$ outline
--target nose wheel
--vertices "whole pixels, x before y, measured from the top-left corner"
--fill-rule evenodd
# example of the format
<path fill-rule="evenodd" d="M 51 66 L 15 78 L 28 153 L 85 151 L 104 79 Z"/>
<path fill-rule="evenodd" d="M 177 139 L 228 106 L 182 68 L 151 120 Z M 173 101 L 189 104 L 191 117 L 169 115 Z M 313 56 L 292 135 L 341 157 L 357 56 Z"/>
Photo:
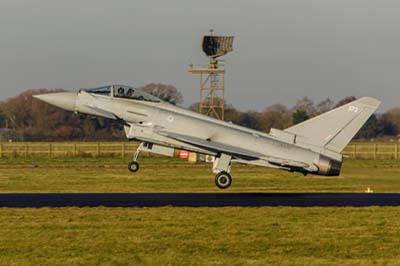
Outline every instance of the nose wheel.
<path fill-rule="evenodd" d="M 139 165 L 136 161 L 132 161 L 134 162 L 131 162 L 128 166 L 129 171 L 134 173 L 138 171 L 139 169 Z"/>
<path fill-rule="evenodd" d="M 219 173 L 215 176 L 215 183 L 217 187 L 221 189 L 225 189 L 229 187 L 230 186 L 232 182 L 232 178 L 229 173 L 228 173 L 224 171 Z"/>
<path fill-rule="evenodd" d="M 140 144 L 137 149 L 134 155 L 133 160 L 128 166 L 128 170 L 133 173 L 137 172 L 139 169 L 139 163 L 137 161 L 141 151 L 143 144 L 144 143 L 140 143 Z"/>

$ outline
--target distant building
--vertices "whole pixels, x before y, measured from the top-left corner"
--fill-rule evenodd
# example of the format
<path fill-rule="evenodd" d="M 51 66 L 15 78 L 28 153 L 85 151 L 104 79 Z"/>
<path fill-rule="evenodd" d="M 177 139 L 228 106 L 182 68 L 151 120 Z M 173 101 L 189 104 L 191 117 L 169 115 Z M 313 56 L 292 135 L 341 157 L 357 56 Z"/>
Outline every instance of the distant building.
<path fill-rule="evenodd" d="M 21 137 L 15 130 L 11 129 L 7 129 L 3 128 L 2 130 L 0 127 L 0 142 L 10 142 L 21 141 Z"/>

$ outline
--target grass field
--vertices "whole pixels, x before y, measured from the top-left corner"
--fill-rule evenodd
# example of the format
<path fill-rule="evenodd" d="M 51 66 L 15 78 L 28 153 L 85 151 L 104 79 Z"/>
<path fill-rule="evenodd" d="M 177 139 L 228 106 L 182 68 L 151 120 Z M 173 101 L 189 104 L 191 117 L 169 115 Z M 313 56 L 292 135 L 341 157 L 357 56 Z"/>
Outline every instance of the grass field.
<path fill-rule="evenodd" d="M 103 158 L 40 159 L 33 160 L 25 159 L 0 159 L 0 192 L 24 192 L 28 191 L 43 192 L 126 192 L 149 191 L 180 191 L 184 192 L 203 191 L 221 191 L 214 185 L 214 176 L 211 170 L 211 164 L 191 164 L 182 160 L 157 157 L 153 158 L 144 157 L 140 159 L 141 167 L 138 173 L 132 174 L 127 169 L 128 160 Z M 400 191 L 400 161 L 347 160 L 344 164 L 342 175 L 338 177 L 328 177 L 309 175 L 305 177 L 301 174 L 259 167 L 238 164 L 234 164 L 232 170 L 233 182 L 232 187 L 223 192 L 258 191 L 268 192 L 291 191 L 330 191 L 363 192 L 369 187 L 378 192 L 387 192 Z M 37 164 L 37 168 L 30 169 L 32 164 Z"/>
<path fill-rule="evenodd" d="M 400 265 L 400 207 L 340 208 L 289 208 L 285 207 L 241 208 L 183 208 L 165 207 L 161 208 L 62 208 L 18 209 L 6 208 L 0 209 L 0 265 L 201 265 Z M 153 158 L 141 158 L 141 170 L 135 174 L 128 173 L 126 167 L 128 160 L 103 158 L 38 159 L 33 162 L 29 159 L 0 159 L 0 192 L 66 192 L 205 191 L 216 191 L 209 164 L 189 164 L 179 159 Z M 264 192 L 293 191 L 352 191 L 361 192 L 370 187 L 378 192 L 389 192 L 400 191 L 400 161 L 359 161 L 349 160 L 344 163 L 343 174 L 339 177 L 326 177 L 308 176 L 252 166 L 234 165 L 232 171 L 234 182 L 230 190 L 221 192 L 260 191 Z M 38 167 L 31 169 L 33 163 Z"/>
<path fill-rule="evenodd" d="M 167 208 L 143 208 L 119 209 L 96 208 L 26 209 L 4 209 L 0 211 L 0 265 L 135 265 L 400 265 L 400 229 L 399 208 L 224 208 Z"/>

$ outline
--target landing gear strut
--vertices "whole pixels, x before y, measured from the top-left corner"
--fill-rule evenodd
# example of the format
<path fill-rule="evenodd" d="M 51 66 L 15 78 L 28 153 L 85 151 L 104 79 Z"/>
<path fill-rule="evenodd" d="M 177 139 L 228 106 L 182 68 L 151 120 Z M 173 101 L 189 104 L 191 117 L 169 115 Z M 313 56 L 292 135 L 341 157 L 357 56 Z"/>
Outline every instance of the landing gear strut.
<path fill-rule="evenodd" d="M 232 182 L 232 178 L 230 174 L 228 173 L 230 172 L 231 156 L 225 154 L 222 154 L 218 155 L 214 162 L 213 167 L 213 172 L 216 174 L 215 179 L 215 183 L 217 187 L 221 189 L 225 189 L 229 187 L 230 186 Z"/>
<path fill-rule="evenodd" d="M 219 173 L 215 176 L 215 183 L 217 187 L 221 189 L 225 189 L 229 187 L 230 186 L 232 182 L 232 178 L 229 173 L 223 171 Z"/>
<path fill-rule="evenodd" d="M 128 170 L 134 173 L 138 171 L 139 169 L 139 163 L 137 161 L 140 154 L 141 150 L 143 146 L 143 141 L 138 147 L 134 155 L 133 160 L 128 166 Z"/>

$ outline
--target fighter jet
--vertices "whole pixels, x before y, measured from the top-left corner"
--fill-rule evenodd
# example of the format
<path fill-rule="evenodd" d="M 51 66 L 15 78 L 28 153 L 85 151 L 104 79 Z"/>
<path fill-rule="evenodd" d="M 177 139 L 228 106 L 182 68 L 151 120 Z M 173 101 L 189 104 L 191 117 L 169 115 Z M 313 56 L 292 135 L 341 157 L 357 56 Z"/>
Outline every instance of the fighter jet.
<path fill-rule="evenodd" d="M 294 172 L 327 176 L 338 176 L 342 167 L 343 157 L 341 152 L 371 115 L 380 106 L 380 101 L 369 97 L 361 98 L 284 130 L 272 129 L 269 134 L 212 118 L 166 102 L 140 89 L 123 85 L 111 85 L 90 89 L 82 89 L 77 92 L 66 92 L 35 95 L 34 97 L 50 104 L 72 112 L 86 114 L 116 120 L 123 124 L 127 139 L 141 142 L 128 168 L 132 173 L 139 170 L 138 158 L 141 151 L 145 151 L 173 157 L 175 149 L 182 149 L 201 154 L 215 156 L 212 169 L 215 175 L 215 183 L 218 188 L 225 189 L 231 185 L 232 179 L 230 172 L 232 162 L 276 168 Z"/>

